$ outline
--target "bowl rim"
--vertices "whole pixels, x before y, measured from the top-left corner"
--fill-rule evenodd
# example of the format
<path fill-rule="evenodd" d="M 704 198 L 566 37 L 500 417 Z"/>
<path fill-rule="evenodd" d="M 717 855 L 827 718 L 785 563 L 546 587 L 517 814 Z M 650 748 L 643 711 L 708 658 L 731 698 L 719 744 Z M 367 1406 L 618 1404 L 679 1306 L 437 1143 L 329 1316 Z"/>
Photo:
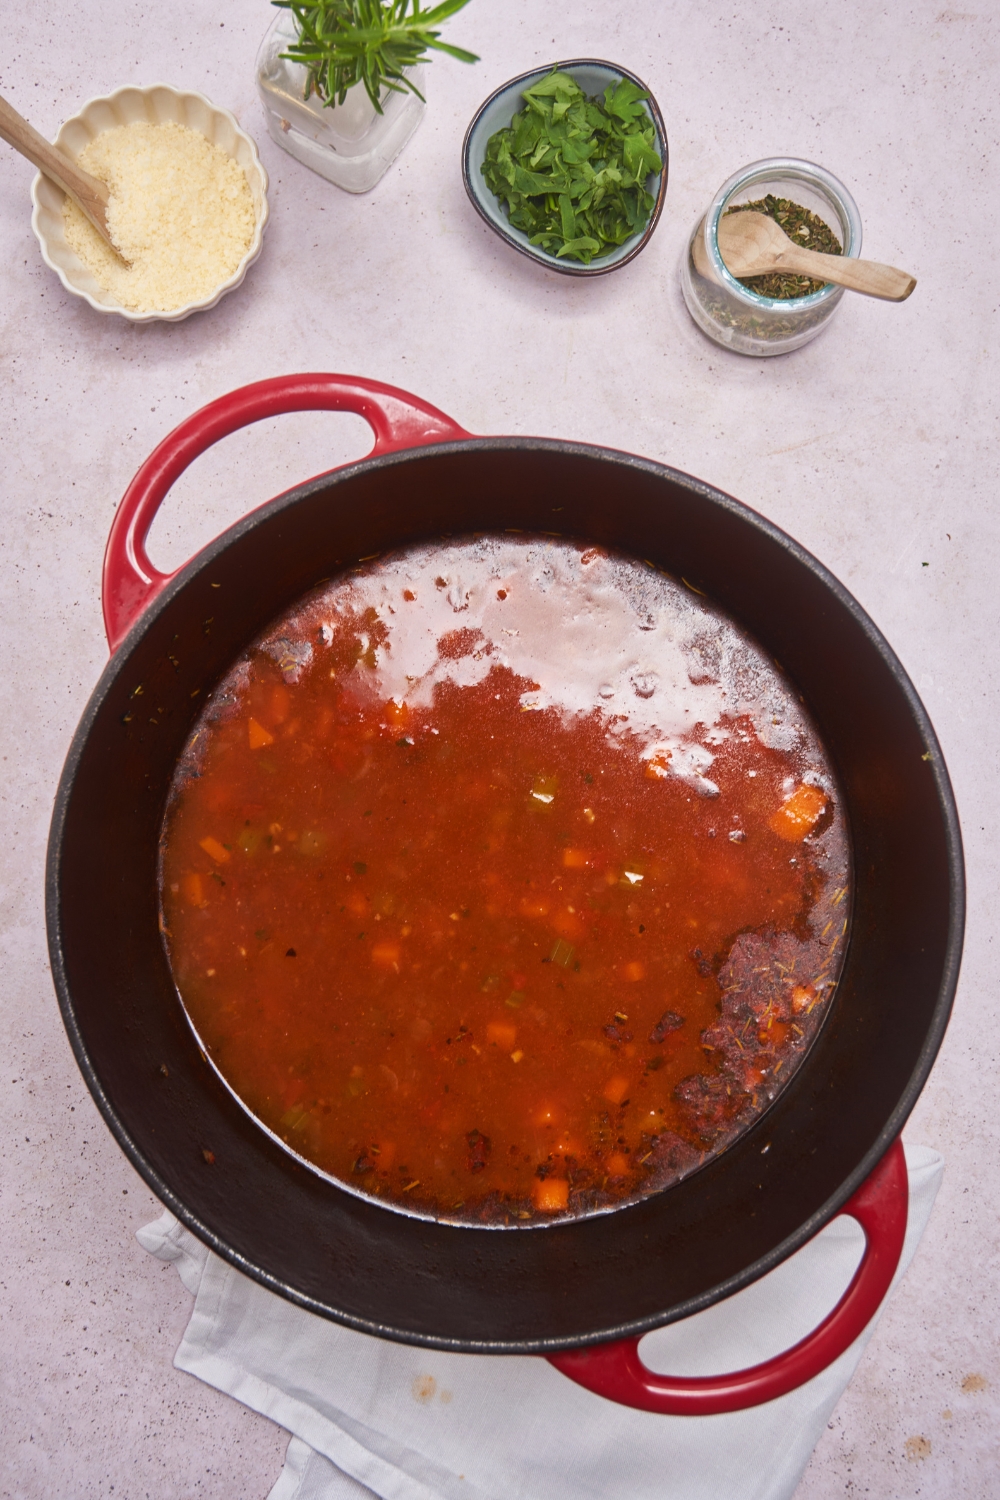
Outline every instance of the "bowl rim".
<path fill-rule="evenodd" d="M 113 104 L 124 94 L 133 92 L 146 97 L 163 90 L 178 100 L 193 99 L 224 119 L 248 146 L 252 167 L 260 174 L 261 202 L 259 211 L 255 211 L 255 228 L 249 247 L 232 275 L 205 297 L 166 311 L 140 311 L 128 309 L 118 303 L 98 302 L 90 292 L 72 283 L 64 270 L 50 255 L 48 238 L 41 224 L 43 207 L 39 194 L 45 180 L 43 172 L 37 172 L 29 188 L 32 204 L 31 228 L 39 244 L 44 262 L 58 277 L 64 289 L 72 295 L 84 299 L 97 313 L 116 315 L 138 324 L 162 321 L 178 322 L 196 312 L 214 307 L 226 294 L 241 284 L 249 267 L 261 254 L 264 232 L 270 217 L 268 198 L 269 179 L 255 141 L 241 126 L 231 111 L 215 103 L 196 90 L 177 88 L 162 81 L 144 85 L 134 84 L 123 85 L 109 94 L 90 97 L 60 124 L 53 143 L 59 147 L 64 133 L 74 123 L 86 124 L 85 115 L 93 106 Z"/>
<path fill-rule="evenodd" d="M 624 66 L 598 57 L 578 57 L 533 68 L 508 80 L 492 92 L 477 109 L 466 130 L 462 148 L 462 175 L 466 193 L 477 212 L 490 229 L 521 254 L 543 267 L 565 275 L 584 277 L 607 274 L 628 264 L 644 249 L 658 224 L 664 205 L 668 179 L 669 151 L 665 124 L 654 94 L 639 76 Z M 569 264 L 536 247 L 523 243 L 502 224 L 496 222 L 484 209 L 478 182 L 474 182 L 470 166 L 470 156 L 472 137 L 484 114 L 499 97 L 518 85 L 546 76 L 554 70 L 567 71 L 583 67 L 597 67 L 609 70 L 635 83 L 647 96 L 646 102 L 657 134 L 663 164 L 656 199 L 648 222 L 627 253 L 610 263 L 593 262 L 588 266 Z"/>

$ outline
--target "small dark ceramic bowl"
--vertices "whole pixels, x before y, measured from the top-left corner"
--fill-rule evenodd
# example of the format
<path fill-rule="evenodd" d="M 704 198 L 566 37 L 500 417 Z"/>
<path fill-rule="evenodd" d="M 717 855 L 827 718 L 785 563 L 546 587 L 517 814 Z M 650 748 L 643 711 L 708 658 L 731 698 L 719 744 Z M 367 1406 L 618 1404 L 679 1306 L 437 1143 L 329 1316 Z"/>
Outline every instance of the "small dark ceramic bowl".
<path fill-rule="evenodd" d="M 625 265 L 639 254 L 652 236 L 660 217 L 666 193 L 668 169 L 668 146 L 663 120 L 657 103 L 642 80 L 627 69 L 598 59 L 577 59 L 536 68 L 505 83 L 484 102 L 469 125 L 463 145 L 463 181 L 470 200 L 484 221 L 513 248 L 541 265 L 564 274 L 583 277 L 601 275 Z M 503 206 L 487 186 L 481 172 L 488 140 L 495 132 L 508 126 L 520 107 L 522 92 L 548 75 L 554 67 L 569 74 L 588 96 L 602 94 L 607 85 L 626 77 L 649 95 L 644 104 L 656 132 L 656 149 L 663 162 L 662 172 L 649 177 L 646 186 L 656 201 L 645 228 L 616 249 L 586 265 L 557 257 L 529 243 L 528 235 L 511 225 Z"/>

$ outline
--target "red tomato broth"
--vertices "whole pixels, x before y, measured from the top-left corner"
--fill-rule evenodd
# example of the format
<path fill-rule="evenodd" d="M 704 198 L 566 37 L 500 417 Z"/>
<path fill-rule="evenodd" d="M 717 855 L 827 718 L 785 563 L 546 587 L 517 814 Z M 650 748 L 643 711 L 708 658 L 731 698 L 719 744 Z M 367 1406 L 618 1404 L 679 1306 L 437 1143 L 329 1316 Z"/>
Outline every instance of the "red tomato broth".
<path fill-rule="evenodd" d="M 814 730 L 779 672 L 730 620 L 680 585 L 635 562 L 565 542 L 503 537 L 443 544 L 374 562 L 316 592 L 268 629 L 220 684 L 202 714 L 175 775 L 162 835 L 162 927 L 179 995 L 208 1056 L 246 1107 L 297 1154 L 355 1190 L 417 1212 L 477 1222 L 521 1224 L 610 1208 L 675 1182 L 748 1128 L 789 1079 L 816 1033 L 839 973 L 848 909 L 848 847 L 833 775 Z"/>

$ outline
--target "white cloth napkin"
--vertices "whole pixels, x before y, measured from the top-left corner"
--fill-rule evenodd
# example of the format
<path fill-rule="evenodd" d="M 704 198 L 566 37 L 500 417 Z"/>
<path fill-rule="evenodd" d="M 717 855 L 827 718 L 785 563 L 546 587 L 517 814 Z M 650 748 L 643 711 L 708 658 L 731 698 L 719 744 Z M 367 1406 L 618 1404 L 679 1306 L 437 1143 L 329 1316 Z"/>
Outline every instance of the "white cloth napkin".
<path fill-rule="evenodd" d="M 539 1358 L 450 1354 L 378 1340 L 302 1311 L 233 1270 L 167 1212 L 137 1233 L 143 1247 L 175 1268 L 197 1301 L 174 1364 L 280 1424 L 292 1434 L 282 1472 L 268 1500 L 605 1500 L 788 1500 L 874 1329 L 877 1317 L 836 1363 L 799 1390 L 746 1412 L 694 1419 L 642 1413 L 593 1396 Z M 644 1338 L 641 1354 L 651 1369 L 678 1374 L 713 1374 L 750 1366 L 790 1346 L 818 1323 L 845 1289 L 859 1260 L 864 1237 L 855 1221 L 841 1217 L 777 1269 L 727 1301 Z M 897 1281 L 911 1261 L 928 1220 L 942 1174 L 942 1157 L 926 1147 L 906 1147 L 911 1209 Z"/>

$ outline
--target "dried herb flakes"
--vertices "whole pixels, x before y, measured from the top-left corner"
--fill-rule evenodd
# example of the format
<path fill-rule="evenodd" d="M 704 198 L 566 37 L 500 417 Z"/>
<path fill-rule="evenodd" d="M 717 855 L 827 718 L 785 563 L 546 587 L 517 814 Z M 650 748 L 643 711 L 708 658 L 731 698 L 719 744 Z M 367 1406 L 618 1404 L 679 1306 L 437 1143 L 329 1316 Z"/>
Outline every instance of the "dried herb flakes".
<path fill-rule="evenodd" d="M 489 188 L 507 209 L 511 224 L 528 235 L 530 243 L 553 255 L 589 264 L 596 257 L 608 254 L 646 226 L 656 200 L 644 187 L 649 175 L 663 170 L 655 142 L 655 128 L 642 103 L 650 96 L 626 78 L 608 86 L 602 95 L 588 98 L 571 76 L 556 69 L 522 94 L 525 108 L 514 115 L 510 125 L 490 136 L 481 170 Z"/>
<path fill-rule="evenodd" d="M 791 201 L 768 194 L 764 199 L 740 204 L 728 209 L 727 213 L 754 211 L 772 217 L 793 241 L 819 253 L 840 255 L 844 252 L 841 243 L 825 221 L 802 206 Z M 768 274 L 738 279 L 740 283 L 759 295 L 782 300 L 807 296 L 822 289 L 827 282 L 787 272 L 773 272 Z"/>

